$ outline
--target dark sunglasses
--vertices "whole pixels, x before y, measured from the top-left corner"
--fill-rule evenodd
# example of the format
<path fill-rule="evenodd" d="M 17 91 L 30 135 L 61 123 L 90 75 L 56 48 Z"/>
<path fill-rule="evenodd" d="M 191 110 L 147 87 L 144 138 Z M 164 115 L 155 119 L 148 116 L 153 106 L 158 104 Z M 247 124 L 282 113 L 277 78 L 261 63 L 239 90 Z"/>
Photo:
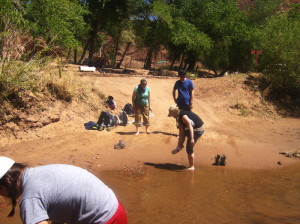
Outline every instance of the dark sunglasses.
<path fill-rule="evenodd" d="M 147 84 L 140 84 L 143 86 L 147 86 Z"/>

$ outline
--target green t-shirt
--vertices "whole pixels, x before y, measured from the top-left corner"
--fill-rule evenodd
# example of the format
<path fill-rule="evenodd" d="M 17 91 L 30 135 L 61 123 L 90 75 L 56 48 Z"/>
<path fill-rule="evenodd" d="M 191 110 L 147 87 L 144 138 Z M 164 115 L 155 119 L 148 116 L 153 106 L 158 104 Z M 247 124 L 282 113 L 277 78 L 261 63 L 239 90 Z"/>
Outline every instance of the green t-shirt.
<path fill-rule="evenodd" d="M 141 92 L 138 91 L 138 87 L 137 85 L 134 89 L 134 90 L 136 93 L 135 104 L 143 106 L 147 106 L 149 103 L 149 99 L 148 101 L 149 97 L 150 89 L 147 85 L 146 88 Z"/>

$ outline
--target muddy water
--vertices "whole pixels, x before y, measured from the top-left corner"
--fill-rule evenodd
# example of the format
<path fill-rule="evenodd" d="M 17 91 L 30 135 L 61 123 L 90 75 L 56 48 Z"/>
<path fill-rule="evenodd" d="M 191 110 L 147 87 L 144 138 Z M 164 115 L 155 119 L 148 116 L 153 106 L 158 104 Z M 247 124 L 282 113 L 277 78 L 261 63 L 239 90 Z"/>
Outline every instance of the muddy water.
<path fill-rule="evenodd" d="M 154 164 L 155 168 L 152 166 L 148 167 L 144 175 L 139 176 L 129 175 L 122 175 L 112 172 L 99 175 L 103 180 L 114 189 L 124 206 L 128 216 L 128 220 L 130 224 L 153 223 L 169 224 L 178 223 L 183 224 L 220 223 L 300 223 L 300 164 L 294 165 L 288 168 L 265 171 L 235 170 L 226 169 L 226 167 L 198 167 L 194 172 L 181 170 L 171 169 L 169 165 L 159 164 Z"/>
<path fill-rule="evenodd" d="M 225 167 L 198 167 L 194 172 L 188 171 L 180 170 L 181 167 L 170 164 L 147 164 L 145 170 L 121 172 L 111 171 L 101 172 L 98 176 L 109 186 L 113 189 L 124 206 L 128 216 L 128 220 L 130 224 L 155 223 L 168 224 L 179 223 L 179 224 L 220 223 L 300 223 L 300 162 L 298 164 L 284 168 L 265 171 L 237 170 L 228 169 Z M 9 212 L 10 207 L 0 207 L 0 224 L 17 224 L 22 223 L 18 217 L 18 209 L 16 212 L 16 217 L 10 219 L 6 217 Z"/>

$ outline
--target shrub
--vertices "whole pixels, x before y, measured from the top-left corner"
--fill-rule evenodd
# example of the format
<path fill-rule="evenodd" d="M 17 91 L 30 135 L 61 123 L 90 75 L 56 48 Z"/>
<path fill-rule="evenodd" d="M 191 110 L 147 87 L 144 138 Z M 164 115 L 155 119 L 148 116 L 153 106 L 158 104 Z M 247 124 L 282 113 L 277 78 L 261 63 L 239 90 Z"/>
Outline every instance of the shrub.
<path fill-rule="evenodd" d="M 275 93 L 280 98 L 287 98 L 287 96 L 294 100 L 299 100 L 300 96 L 300 47 L 299 43 L 300 35 L 300 22 L 297 20 L 293 20 L 289 18 L 284 14 L 279 14 L 268 19 L 267 23 L 264 29 L 261 33 L 262 51 L 261 63 L 260 67 L 265 75 L 265 79 L 270 85 L 273 93 Z"/>

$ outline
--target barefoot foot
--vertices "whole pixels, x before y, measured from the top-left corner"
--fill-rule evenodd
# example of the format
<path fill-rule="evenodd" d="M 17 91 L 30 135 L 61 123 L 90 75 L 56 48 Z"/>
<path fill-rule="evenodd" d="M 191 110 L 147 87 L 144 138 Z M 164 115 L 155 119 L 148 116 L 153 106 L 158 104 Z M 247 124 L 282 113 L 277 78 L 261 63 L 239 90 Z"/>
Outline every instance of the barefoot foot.
<path fill-rule="evenodd" d="M 189 170 L 194 171 L 195 169 L 195 167 L 193 166 L 191 167 L 186 168 L 186 170 Z"/>

